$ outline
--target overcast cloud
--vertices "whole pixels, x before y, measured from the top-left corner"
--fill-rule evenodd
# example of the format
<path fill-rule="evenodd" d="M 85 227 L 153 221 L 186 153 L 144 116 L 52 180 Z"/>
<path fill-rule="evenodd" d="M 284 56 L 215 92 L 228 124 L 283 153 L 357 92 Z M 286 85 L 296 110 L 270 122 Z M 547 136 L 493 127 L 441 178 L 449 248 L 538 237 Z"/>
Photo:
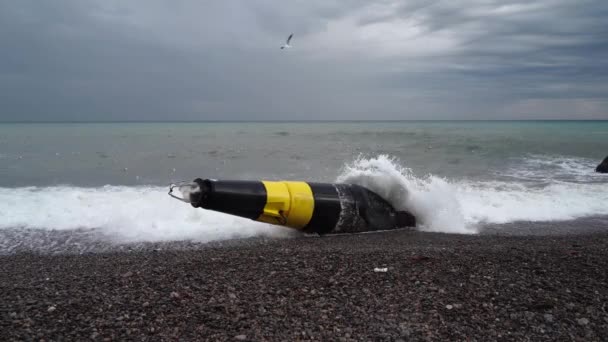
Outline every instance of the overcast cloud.
<path fill-rule="evenodd" d="M 161 120 L 454 119 L 608 119 L 608 0 L 545 0 L 533 1 L 461 0 L 361 1 L 310 0 L 279 2 L 270 0 L 176 1 L 144 0 L 0 0 L 0 121 L 52 121 Z M 279 50 L 288 34 L 294 32 L 293 49 Z"/>

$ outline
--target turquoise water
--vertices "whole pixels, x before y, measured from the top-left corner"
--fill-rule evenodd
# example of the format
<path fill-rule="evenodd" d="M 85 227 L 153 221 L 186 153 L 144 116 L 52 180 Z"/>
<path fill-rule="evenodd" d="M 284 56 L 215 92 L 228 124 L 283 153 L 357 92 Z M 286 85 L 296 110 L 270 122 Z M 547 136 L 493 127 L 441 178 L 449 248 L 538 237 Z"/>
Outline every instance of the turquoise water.
<path fill-rule="evenodd" d="M 342 167 L 362 154 L 369 157 L 385 154 L 399 158 L 400 162 L 420 175 L 431 174 L 458 179 L 502 179 L 531 168 L 534 160 L 542 161 L 546 172 L 558 172 L 560 177 L 571 180 L 596 181 L 595 177 L 581 178 L 579 173 L 569 175 L 551 164 L 550 160 L 567 160 L 590 167 L 608 155 L 608 121 L 526 122 L 467 122 L 392 122 L 298 123 L 130 123 L 0 124 L 0 186 L 9 187 L 35 185 L 41 186 L 62 184 L 83 186 L 118 185 L 164 185 L 173 180 L 200 177 L 227 178 L 281 178 L 331 181 L 338 175 Z M 537 165 L 539 173 L 543 171 L 543 165 Z"/>

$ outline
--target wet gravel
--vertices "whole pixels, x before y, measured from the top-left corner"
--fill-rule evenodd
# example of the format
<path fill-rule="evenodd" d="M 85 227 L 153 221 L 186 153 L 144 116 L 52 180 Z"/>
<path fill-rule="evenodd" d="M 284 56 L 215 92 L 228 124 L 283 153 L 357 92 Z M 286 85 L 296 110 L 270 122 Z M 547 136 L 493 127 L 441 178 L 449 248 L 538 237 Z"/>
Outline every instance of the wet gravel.
<path fill-rule="evenodd" d="M 608 341 L 608 234 L 540 236 L 453 235 L 400 231 L 359 235 L 242 240 L 174 249 L 160 244 L 140 246 L 134 251 L 128 250 L 66 255 L 33 254 L 24 252 L 0 257 L 0 340 L 5 341 L 124 341 L 185 341 L 212 340 L 299 341 L 308 340 L 341 341 L 362 340 L 385 341 L 434 340 L 438 341 L 551 340 Z"/>

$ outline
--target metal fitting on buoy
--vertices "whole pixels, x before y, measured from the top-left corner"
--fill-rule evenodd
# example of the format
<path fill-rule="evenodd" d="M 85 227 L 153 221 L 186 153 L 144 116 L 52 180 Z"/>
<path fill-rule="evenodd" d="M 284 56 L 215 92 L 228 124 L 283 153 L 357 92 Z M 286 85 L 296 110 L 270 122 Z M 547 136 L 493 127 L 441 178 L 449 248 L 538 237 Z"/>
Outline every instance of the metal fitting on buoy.
<path fill-rule="evenodd" d="M 331 233 L 351 233 L 393 229 L 416 226 L 416 218 L 408 212 L 395 210 L 389 203 L 377 194 L 361 186 L 349 184 L 312 183 L 300 181 L 255 181 L 199 179 L 191 183 L 172 184 L 169 192 L 171 196 L 191 204 L 194 208 L 201 208 L 225 213 L 271 224 L 289 227 L 308 233 L 326 234 Z M 181 198 L 172 193 L 176 188 L 183 194 Z"/>

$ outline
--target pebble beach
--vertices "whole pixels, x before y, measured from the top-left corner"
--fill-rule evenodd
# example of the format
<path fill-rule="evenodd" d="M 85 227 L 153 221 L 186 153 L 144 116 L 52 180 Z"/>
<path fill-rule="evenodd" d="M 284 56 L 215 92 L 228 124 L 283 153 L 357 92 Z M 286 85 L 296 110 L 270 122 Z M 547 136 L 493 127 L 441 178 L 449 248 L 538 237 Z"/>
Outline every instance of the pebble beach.
<path fill-rule="evenodd" d="M 403 230 L 367 234 L 277 239 L 255 238 L 203 244 L 187 243 L 143 244 L 136 248 L 77 254 L 52 254 L 21 252 L 0 257 L 0 340 L 7 341 L 202 341 L 305 341 L 309 340 L 356 341 L 410 341 L 414 340 L 453 341 L 538 341 L 543 340 L 608 341 L 608 234 L 602 231 L 575 235 L 566 233 L 554 235 L 498 234 L 456 235 Z"/>

